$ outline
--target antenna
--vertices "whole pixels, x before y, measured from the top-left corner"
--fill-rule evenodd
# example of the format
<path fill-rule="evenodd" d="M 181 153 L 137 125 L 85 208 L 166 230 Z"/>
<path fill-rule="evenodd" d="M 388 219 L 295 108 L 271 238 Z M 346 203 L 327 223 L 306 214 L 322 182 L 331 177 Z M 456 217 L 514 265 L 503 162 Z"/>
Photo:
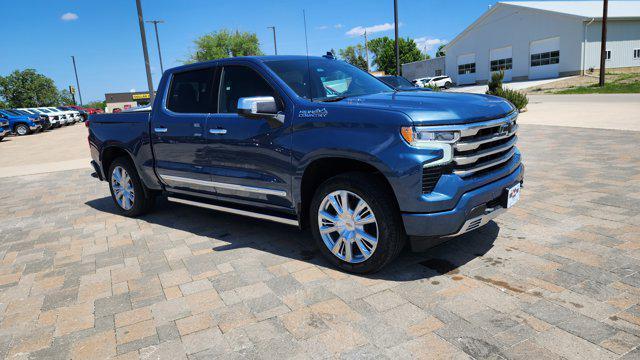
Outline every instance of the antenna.
<path fill-rule="evenodd" d="M 308 78 L 309 78 L 308 82 L 307 87 L 309 90 L 309 97 L 310 101 L 313 101 L 311 85 L 311 71 L 310 66 L 309 51 L 308 44 L 307 29 L 306 16 L 306 12 L 304 8 L 303 11 L 303 16 L 304 30 L 305 38 L 306 54 L 307 62 Z"/>
<path fill-rule="evenodd" d="M 309 55 L 308 43 L 307 30 L 306 17 L 306 13 L 305 9 L 303 9 L 303 14 L 304 30 L 305 38 L 306 52 L 307 58 Z"/>

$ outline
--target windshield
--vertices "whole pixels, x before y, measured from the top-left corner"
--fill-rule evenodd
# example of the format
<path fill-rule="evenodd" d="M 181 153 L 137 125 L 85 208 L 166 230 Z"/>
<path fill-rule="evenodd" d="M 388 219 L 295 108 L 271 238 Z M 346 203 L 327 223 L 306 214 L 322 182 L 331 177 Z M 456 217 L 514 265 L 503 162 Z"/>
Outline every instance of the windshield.
<path fill-rule="evenodd" d="M 311 58 L 310 59 L 282 60 L 274 60 L 264 62 L 300 97 L 317 101 L 327 101 L 338 100 L 348 97 L 385 92 L 393 92 L 392 88 L 365 72 L 344 62 L 335 60 Z"/>

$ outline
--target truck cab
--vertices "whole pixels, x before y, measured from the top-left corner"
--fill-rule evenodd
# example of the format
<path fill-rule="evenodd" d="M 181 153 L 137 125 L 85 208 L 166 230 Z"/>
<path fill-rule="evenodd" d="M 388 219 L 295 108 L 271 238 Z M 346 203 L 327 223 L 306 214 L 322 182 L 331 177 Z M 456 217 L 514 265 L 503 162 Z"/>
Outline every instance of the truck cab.
<path fill-rule="evenodd" d="M 506 100 L 486 95 L 396 91 L 373 76 L 341 61 L 324 57 L 270 56 L 224 59 L 169 69 L 163 74 L 151 112 L 92 115 L 89 122 L 89 143 L 97 178 L 108 180 L 115 206 L 126 216 L 139 216 L 150 209 L 156 196 L 166 196 L 169 201 L 309 228 L 320 250 L 332 264 L 346 271 L 361 273 L 377 271 L 395 258 L 406 243 L 419 252 L 445 239 L 477 229 L 513 205 L 519 197 L 524 171 L 516 141 L 518 111 Z"/>
<path fill-rule="evenodd" d="M 37 117 L 32 117 L 24 115 L 18 115 L 8 110 L 1 109 L 0 112 L 0 119 L 7 120 L 9 127 L 14 134 L 22 136 L 30 134 L 34 132 L 42 130 L 42 121 Z"/>

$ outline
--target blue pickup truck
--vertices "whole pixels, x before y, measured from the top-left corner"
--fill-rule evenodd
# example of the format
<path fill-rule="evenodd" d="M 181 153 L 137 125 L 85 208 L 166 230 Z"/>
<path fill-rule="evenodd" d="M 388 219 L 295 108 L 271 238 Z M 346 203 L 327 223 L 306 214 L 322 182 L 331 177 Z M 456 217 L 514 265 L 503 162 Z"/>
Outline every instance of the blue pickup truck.
<path fill-rule="evenodd" d="M 9 123 L 8 120 L 5 120 L 0 118 L 0 141 L 2 141 L 6 135 L 10 133 Z"/>
<path fill-rule="evenodd" d="M 12 110 L 0 109 L 0 119 L 8 120 L 9 127 L 14 134 L 21 136 L 31 134 L 32 132 L 41 131 L 43 128 L 42 120 L 36 116 L 30 116 L 24 115 L 17 113 Z"/>
<path fill-rule="evenodd" d="M 93 115 L 89 118 L 89 141 L 95 177 L 108 182 L 115 205 L 125 216 L 139 216 L 151 208 L 157 195 L 166 196 L 169 201 L 273 221 L 310 229 L 321 252 L 332 263 L 343 270 L 359 273 L 375 272 L 395 258 L 408 241 L 414 251 L 423 251 L 445 239 L 477 229 L 518 201 L 524 170 L 517 144 L 517 111 L 508 101 L 487 95 L 397 91 L 365 72 L 331 57 L 267 56 L 234 58 L 181 66 L 164 72 L 151 111 Z"/>

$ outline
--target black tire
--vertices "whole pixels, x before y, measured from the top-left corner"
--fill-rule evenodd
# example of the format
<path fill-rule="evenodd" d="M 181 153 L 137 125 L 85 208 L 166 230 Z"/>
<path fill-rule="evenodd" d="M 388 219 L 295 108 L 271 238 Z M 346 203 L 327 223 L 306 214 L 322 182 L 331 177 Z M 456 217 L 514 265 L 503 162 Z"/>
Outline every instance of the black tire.
<path fill-rule="evenodd" d="M 339 175 L 327 180 L 319 186 L 314 195 L 310 207 L 310 218 L 311 230 L 317 245 L 324 256 L 334 265 L 344 271 L 361 274 L 370 273 L 378 271 L 397 257 L 405 244 L 406 236 L 398 208 L 393 197 L 379 178 L 374 175 L 357 172 L 352 172 Z M 347 190 L 361 197 L 370 207 L 374 214 L 378 225 L 378 242 L 374 252 L 369 258 L 362 262 L 354 264 L 341 260 L 332 253 L 325 244 L 320 233 L 318 223 L 318 215 L 322 201 L 328 194 L 340 190 Z"/>
<path fill-rule="evenodd" d="M 4 136 L 0 136 L 0 143 L 4 138 Z"/>
<path fill-rule="evenodd" d="M 132 162 L 125 157 L 116 158 L 111 164 L 107 176 L 112 199 L 117 209 L 124 215 L 128 217 L 136 217 L 144 214 L 150 211 L 155 204 L 156 193 L 146 188 L 140 179 L 136 169 Z M 135 198 L 133 202 L 133 206 L 129 209 L 125 209 L 117 202 L 112 183 L 112 178 L 115 167 L 121 167 L 129 174 L 134 190 Z"/>
<path fill-rule="evenodd" d="M 450 82 L 446 82 L 444 86 L 445 89 L 449 89 L 452 85 L 452 83 Z"/>
<path fill-rule="evenodd" d="M 19 135 L 17 136 L 22 136 L 31 134 L 31 131 L 27 125 L 22 123 L 20 124 L 15 125 L 14 130 L 14 134 Z"/>

